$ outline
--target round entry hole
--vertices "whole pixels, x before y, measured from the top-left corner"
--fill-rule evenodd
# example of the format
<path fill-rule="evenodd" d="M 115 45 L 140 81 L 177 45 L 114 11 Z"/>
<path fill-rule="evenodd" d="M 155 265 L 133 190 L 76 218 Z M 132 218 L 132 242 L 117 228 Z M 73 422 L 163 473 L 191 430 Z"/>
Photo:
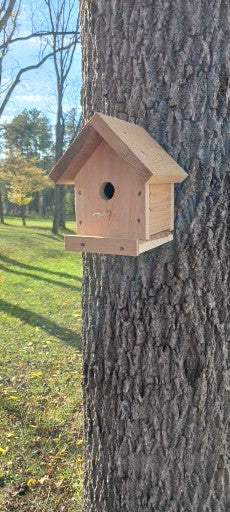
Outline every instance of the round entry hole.
<path fill-rule="evenodd" d="M 102 197 L 107 200 L 109 200 L 113 197 L 115 190 L 115 189 L 112 183 L 111 182 L 107 182 L 103 184 L 102 189 Z"/>

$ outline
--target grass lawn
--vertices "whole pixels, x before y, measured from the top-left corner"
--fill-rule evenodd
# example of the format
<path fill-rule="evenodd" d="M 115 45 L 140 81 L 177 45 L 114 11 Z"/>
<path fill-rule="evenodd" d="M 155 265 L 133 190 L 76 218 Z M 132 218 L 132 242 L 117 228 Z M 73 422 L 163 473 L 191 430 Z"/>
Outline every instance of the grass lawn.
<path fill-rule="evenodd" d="M 6 218 L 6 225 L 0 227 L 0 433 L 0 512 L 77 512 L 81 511 L 82 467 L 82 416 L 80 331 L 81 281 L 82 272 L 81 255 L 64 252 L 63 241 L 63 233 L 57 236 L 51 234 L 51 221 L 37 220 L 27 220 L 27 227 L 22 227 L 20 219 Z M 67 223 L 68 229 L 74 231 L 74 223 Z"/>

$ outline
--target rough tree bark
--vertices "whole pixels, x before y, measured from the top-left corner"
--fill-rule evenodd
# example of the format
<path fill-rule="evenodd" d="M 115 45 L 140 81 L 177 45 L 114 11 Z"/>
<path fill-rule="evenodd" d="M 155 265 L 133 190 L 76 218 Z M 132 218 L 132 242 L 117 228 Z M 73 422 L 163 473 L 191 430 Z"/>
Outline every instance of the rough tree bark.
<path fill-rule="evenodd" d="M 230 29 L 228 0 L 131 0 L 127 1 L 81 0 L 81 17 L 83 60 L 83 114 L 86 121 L 96 110 L 142 125 L 177 161 L 189 174 L 189 178 L 177 189 L 175 235 L 174 242 L 136 258 L 93 255 L 84 255 L 83 310 L 83 382 L 85 417 L 85 491 L 84 512 L 226 512 L 230 510 L 229 409 L 230 404 L 228 363 L 230 330 L 229 299 L 230 240 L 229 107 L 229 54 Z"/>

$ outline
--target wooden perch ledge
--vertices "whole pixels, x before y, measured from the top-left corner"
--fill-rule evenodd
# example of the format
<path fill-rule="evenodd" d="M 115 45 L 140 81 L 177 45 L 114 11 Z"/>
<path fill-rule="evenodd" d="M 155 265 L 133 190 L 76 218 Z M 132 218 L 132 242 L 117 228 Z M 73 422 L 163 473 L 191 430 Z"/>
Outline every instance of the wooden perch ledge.
<path fill-rule="evenodd" d="M 103 254 L 107 254 L 137 256 L 144 252 L 148 251 L 173 240 L 173 234 L 169 231 L 167 232 L 163 232 L 151 237 L 149 240 L 144 241 L 132 239 L 126 239 L 122 238 L 118 239 L 114 238 L 87 236 L 69 235 L 65 236 L 65 250 L 72 252 L 85 252 Z"/>

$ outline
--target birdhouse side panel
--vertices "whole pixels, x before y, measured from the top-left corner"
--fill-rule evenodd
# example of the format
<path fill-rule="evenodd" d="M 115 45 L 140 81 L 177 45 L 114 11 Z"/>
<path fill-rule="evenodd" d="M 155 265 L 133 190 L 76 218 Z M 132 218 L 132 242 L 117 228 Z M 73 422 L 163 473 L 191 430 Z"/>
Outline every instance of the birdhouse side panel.
<path fill-rule="evenodd" d="M 170 184 L 149 184 L 149 232 L 150 236 L 160 232 L 169 230 L 173 230 L 174 218 L 174 185 Z"/>
<path fill-rule="evenodd" d="M 77 233 L 80 235 L 136 239 L 145 239 L 145 185 L 140 177 L 136 176 L 132 168 L 122 161 L 118 155 L 103 141 L 97 148 L 82 168 L 75 179 L 77 227 Z"/>

